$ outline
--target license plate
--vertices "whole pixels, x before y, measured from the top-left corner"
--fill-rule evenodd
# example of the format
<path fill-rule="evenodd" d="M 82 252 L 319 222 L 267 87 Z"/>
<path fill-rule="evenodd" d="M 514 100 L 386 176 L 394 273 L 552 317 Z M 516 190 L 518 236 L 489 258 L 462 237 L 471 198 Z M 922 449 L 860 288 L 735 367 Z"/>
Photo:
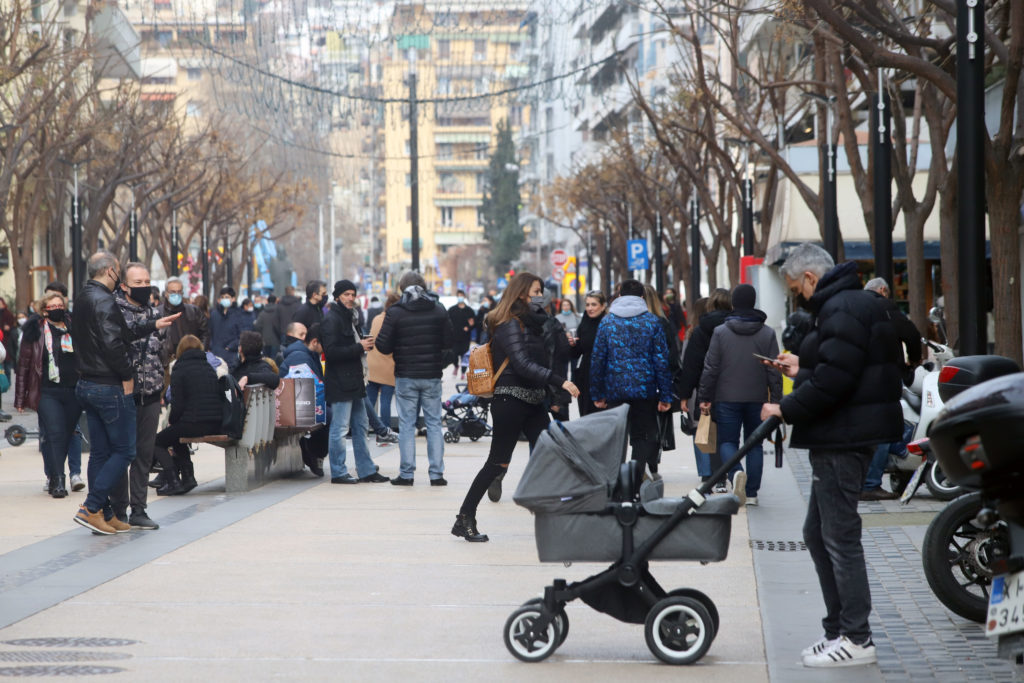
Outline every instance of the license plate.
<path fill-rule="evenodd" d="M 1024 631 L 1024 571 L 1011 574 L 994 577 L 991 588 L 988 613 L 988 618 L 986 624 L 986 635 L 995 636 Z"/>
<path fill-rule="evenodd" d="M 927 460 L 917 467 L 915 471 L 900 497 L 899 502 L 904 505 L 908 504 L 914 495 L 921 482 L 924 471 L 927 465 Z"/>

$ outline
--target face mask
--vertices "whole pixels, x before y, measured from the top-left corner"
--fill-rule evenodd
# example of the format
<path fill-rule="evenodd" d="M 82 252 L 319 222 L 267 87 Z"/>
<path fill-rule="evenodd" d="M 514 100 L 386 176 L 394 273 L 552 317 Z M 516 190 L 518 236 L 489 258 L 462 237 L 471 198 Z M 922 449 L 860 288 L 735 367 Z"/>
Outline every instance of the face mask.
<path fill-rule="evenodd" d="M 53 322 L 59 323 L 64 321 L 65 317 L 65 309 L 55 309 L 46 311 L 47 317 Z"/>
<path fill-rule="evenodd" d="M 142 287 L 133 287 L 129 288 L 129 297 L 134 301 L 144 306 L 148 303 L 151 293 L 151 288 L 147 286 Z"/>
<path fill-rule="evenodd" d="M 224 297 L 219 300 L 220 305 L 225 309 L 230 307 L 231 305 L 231 301 L 230 297 Z"/>
<path fill-rule="evenodd" d="M 114 273 L 113 278 L 114 276 L 114 284 L 113 286 L 115 291 L 118 287 L 119 288 L 122 283 L 122 282 L 117 272 L 112 269 Z"/>
<path fill-rule="evenodd" d="M 27 322 L 27 318 L 22 317 L 18 317 L 18 326 L 22 326 Z"/>
<path fill-rule="evenodd" d="M 178 306 L 182 304 L 183 298 L 182 294 L 178 293 L 172 293 L 168 295 L 168 302 L 173 306 Z"/>
<path fill-rule="evenodd" d="M 539 311 L 543 311 L 545 304 L 546 296 L 534 296 L 530 298 L 531 305 L 533 309 Z"/>
<path fill-rule="evenodd" d="M 810 310 L 809 302 L 807 298 L 801 293 L 796 296 L 796 305 L 800 308 L 807 310 Z"/>
<path fill-rule="evenodd" d="M 675 295 L 671 294 L 666 294 L 665 297 L 665 301 L 669 303 L 674 302 L 675 298 Z"/>
<path fill-rule="evenodd" d="M 261 303 L 257 303 L 255 304 L 254 305 L 255 309 L 258 310 L 263 308 L 263 304 Z"/>
<path fill-rule="evenodd" d="M 457 302 L 461 304 L 464 303 L 465 303 L 465 298 L 463 297 L 458 297 Z"/>

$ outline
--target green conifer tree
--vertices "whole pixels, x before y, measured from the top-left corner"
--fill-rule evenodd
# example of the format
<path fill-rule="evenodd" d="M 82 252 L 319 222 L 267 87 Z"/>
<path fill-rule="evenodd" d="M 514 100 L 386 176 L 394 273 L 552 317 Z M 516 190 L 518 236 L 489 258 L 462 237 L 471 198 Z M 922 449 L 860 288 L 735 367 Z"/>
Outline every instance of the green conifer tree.
<path fill-rule="evenodd" d="M 498 273 L 504 273 L 519 256 L 525 236 L 519 222 L 520 195 L 518 184 L 518 171 L 512 134 L 506 119 L 498 123 L 498 139 L 496 148 L 490 160 L 487 176 L 487 188 L 484 193 L 482 212 L 485 236 L 490 246 L 491 261 Z"/>

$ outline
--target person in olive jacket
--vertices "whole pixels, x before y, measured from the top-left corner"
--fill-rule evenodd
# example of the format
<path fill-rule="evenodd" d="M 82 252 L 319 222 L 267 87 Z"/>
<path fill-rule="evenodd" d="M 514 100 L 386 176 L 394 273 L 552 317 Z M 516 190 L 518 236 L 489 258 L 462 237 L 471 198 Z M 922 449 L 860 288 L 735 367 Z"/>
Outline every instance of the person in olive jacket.
<path fill-rule="evenodd" d="M 320 328 L 320 338 L 326 359 L 325 394 L 330 413 L 329 442 L 329 457 L 332 484 L 380 483 L 389 481 L 388 477 L 379 474 L 370 456 L 367 441 L 368 421 L 365 406 L 366 353 L 374 346 L 372 338 L 360 338 L 360 325 L 355 310 L 357 286 L 349 280 L 341 280 L 335 283 L 332 293 L 334 300 L 330 305 Z M 346 465 L 345 435 L 351 427 L 351 431 L 357 478 L 350 475 Z"/>
<path fill-rule="evenodd" d="M 520 433 L 525 434 L 532 448 L 549 423 L 545 404 L 550 388 L 562 388 L 576 398 L 579 394 L 576 385 L 549 368 L 550 357 L 544 345 L 543 328 L 548 317 L 543 308 L 543 281 L 531 273 L 520 273 L 513 277 L 500 302 L 487 317 L 486 324 L 492 339 L 491 346 L 495 373 L 505 364 L 496 381 L 491 408 L 494 426 L 488 458 L 472 482 L 451 530 L 452 534 L 472 542 L 488 542 L 488 536 L 477 531 L 476 511 L 485 491 L 494 502 L 500 498 L 500 479 L 506 472 Z"/>
<path fill-rule="evenodd" d="M 820 247 L 807 243 L 794 247 L 781 270 L 791 292 L 805 304 L 815 318 L 815 326 L 801 344 L 798 355 L 780 353 L 775 364 L 787 375 L 795 378 L 793 391 L 778 403 L 767 403 L 762 406 L 761 420 L 775 415 L 793 426 L 791 446 L 808 449 L 813 476 L 803 535 L 818 577 L 827 611 L 822 623 L 825 636 L 804 651 L 803 665 L 814 668 L 868 664 L 877 660 L 869 623 L 871 600 L 861 535 L 863 526 L 856 506 L 876 444 L 899 440 L 904 427 L 900 403 L 902 353 L 896 333 L 879 298 L 863 290 L 855 261 L 834 266 L 832 257 Z"/>

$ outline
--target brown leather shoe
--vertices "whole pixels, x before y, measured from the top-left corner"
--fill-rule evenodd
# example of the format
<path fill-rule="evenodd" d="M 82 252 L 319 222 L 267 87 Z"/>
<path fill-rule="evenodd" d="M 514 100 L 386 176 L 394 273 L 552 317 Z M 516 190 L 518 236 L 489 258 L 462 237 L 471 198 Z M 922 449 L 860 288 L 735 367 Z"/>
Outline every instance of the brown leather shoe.
<path fill-rule="evenodd" d="M 871 489 L 862 491 L 859 498 L 862 501 L 873 501 L 892 500 L 898 497 L 896 494 L 883 488 L 879 487 L 880 488 Z"/>
<path fill-rule="evenodd" d="M 124 533 L 131 530 L 130 524 L 121 520 L 115 516 L 114 516 L 107 520 L 106 519 L 107 524 L 113 528 L 116 533 Z"/>
<path fill-rule="evenodd" d="M 80 507 L 78 513 L 72 518 L 75 522 L 97 533 L 105 535 L 112 535 L 116 533 L 115 528 L 108 524 L 104 518 L 102 511 L 90 512 L 83 503 Z"/>

